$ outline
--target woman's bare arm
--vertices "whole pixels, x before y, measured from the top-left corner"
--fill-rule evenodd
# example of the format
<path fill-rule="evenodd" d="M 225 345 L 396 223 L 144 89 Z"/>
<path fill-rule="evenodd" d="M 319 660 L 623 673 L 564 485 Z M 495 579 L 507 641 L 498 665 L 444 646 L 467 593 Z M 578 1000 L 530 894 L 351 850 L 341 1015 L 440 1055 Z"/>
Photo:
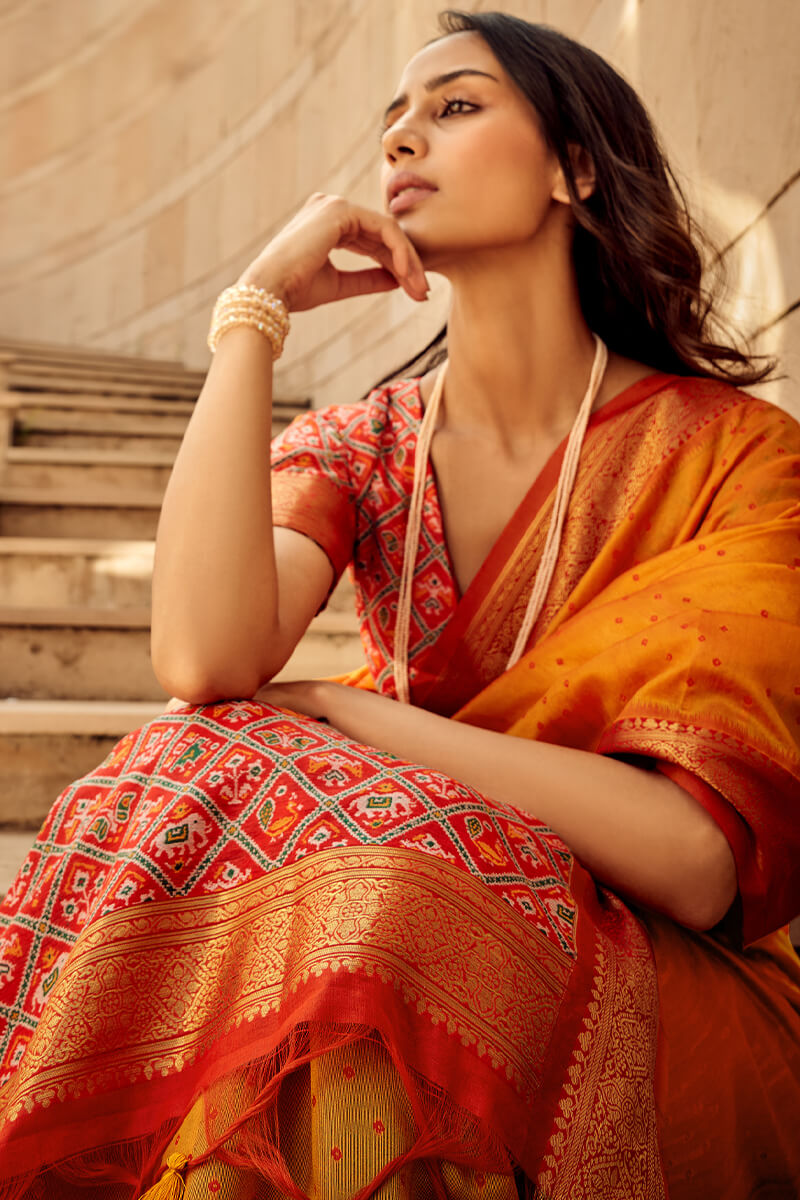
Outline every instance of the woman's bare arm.
<path fill-rule="evenodd" d="M 175 462 L 162 507 L 157 536 L 152 605 L 152 656 L 155 673 L 165 690 L 188 701 L 201 702 L 227 696 L 248 696 L 282 667 L 325 596 L 332 580 L 332 567 L 325 553 L 309 539 L 285 529 L 273 532 L 270 490 L 270 466 L 272 363 L 270 342 L 252 328 L 236 327 L 222 337 Z M 280 572 L 283 598 L 292 596 L 292 604 L 280 603 L 278 581 Z"/>
<path fill-rule="evenodd" d="M 322 681 L 270 685 L 258 695 L 262 700 L 326 719 L 352 738 L 442 772 L 493 799 L 528 812 L 553 829 L 596 879 L 636 902 L 693 929 L 709 929 L 724 916 L 736 896 L 737 882 L 733 856 L 726 838 L 709 814 L 689 795 L 665 776 L 582 750 L 531 741 L 477 728 L 368 692 Z"/>
<path fill-rule="evenodd" d="M 157 535 L 153 584 L 151 653 L 156 677 L 167 692 L 191 703 L 250 696 L 285 664 L 326 594 L 332 579 L 332 567 L 325 553 L 309 539 L 289 530 L 273 530 L 270 489 L 270 453 L 272 390 L 271 343 L 259 332 L 243 325 L 223 334 L 178 454 L 164 498 Z M 291 311 L 402 286 L 413 299 L 424 299 L 428 288 L 417 253 L 394 220 L 336 197 L 314 195 L 245 272 L 239 282 L 257 285 L 281 297 Z M 373 258 L 380 266 L 342 273 L 328 259 L 331 249 L 345 247 Z"/>

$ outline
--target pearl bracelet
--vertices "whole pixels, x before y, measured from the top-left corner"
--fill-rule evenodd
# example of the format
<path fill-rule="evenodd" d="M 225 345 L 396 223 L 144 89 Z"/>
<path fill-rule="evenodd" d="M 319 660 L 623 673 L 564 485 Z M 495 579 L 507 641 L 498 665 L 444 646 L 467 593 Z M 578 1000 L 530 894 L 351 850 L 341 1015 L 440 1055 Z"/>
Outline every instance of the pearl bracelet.
<path fill-rule="evenodd" d="M 279 357 L 290 325 L 288 311 L 282 299 L 254 285 L 235 285 L 224 290 L 218 298 L 214 307 L 208 339 L 208 345 L 213 354 L 216 350 L 220 337 L 230 329 L 238 325 L 247 325 L 257 329 L 265 335 L 271 343 L 273 362 Z"/>

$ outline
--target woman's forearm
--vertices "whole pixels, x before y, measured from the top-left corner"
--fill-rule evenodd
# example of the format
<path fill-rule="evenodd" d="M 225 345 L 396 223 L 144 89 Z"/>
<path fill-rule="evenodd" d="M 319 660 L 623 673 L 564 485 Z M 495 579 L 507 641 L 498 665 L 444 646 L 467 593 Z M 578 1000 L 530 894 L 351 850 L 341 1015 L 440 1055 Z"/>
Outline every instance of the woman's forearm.
<path fill-rule="evenodd" d="M 221 695 L 250 695 L 266 675 L 277 617 L 277 589 L 270 492 L 270 451 L 272 399 L 272 358 L 270 342 L 259 331 L 243 326 L 232 329 L 222 337 L 183 440 L 164 498 L 156 541 L 152 610 L 152 659 L 156 674 L 165 690 L 189 700 L 201 696 L 209 685 Z"/>
<path fill-rule="evenodd" d="M 521 739 L 467 725 L 366 692 L 324 682 L 316 684 L 324 716 L 350 737 L 443 772 L 499 802 L 508 803 L 540 819 L 557 833 L 595 878 L 637 902 L 658 911 L 693 929 L 710 928 L 725 915 L 736 894 L 735 864 L 728 843 L 716 823 L 692 797 L 666 777 L 595 753 Z M 293 704 L 290 690 L 278 703 Z"/>
<path fill-rule="evenodd" d="M 165 494 L 157 536 L 152 605 L 152 659 L 157 678 L 167 691 L 194 704 L 217 698 L 249 696 L 282 666 L 327 592 L 333 571 L 323 551 L 308 539 L 285 529 L 277 550 L 272 528 L 270 467 L 272 355 L 269 339 L 251 327 L 232 327 L 222 336 L 180 450 Z M 258 287 L 281 299 L 290 313 L 351 297 L 388 291 L 401 285 L 414 300 L 425 300 L 429 288 L 418 253 L 394 218 L 352 204 L 343 198 L 315 193 L 243 273 L 238 283 Z M 343 246 L 370 259 L 369 268 L 343 272 L 330 261 L 330 252 Z M 281 607 L 278 577 L 285 594 Z"/>

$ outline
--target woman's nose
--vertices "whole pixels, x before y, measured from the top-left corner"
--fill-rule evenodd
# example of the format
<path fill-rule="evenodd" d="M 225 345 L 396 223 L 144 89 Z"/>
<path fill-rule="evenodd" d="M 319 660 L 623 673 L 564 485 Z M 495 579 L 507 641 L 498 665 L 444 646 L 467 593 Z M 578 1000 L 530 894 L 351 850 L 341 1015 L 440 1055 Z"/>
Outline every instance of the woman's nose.
<path fill-rule="evenodd" d="M 398 121 L 391 126 L 383 136 L 383 144 L 384 152 L 389 161 L 393 163 L 403 156 L 419 157 L 425 153 L 426 144 L 423 136 L 413 129 L 411 125 Z"/>

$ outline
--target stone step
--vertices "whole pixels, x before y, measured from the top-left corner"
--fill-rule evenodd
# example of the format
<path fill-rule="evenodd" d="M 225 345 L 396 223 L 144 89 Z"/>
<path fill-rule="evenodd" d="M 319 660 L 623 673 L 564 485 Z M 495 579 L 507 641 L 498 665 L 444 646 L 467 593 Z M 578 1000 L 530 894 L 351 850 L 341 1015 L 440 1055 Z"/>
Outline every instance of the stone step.
<path fill-rule="evenodd" d="M 11 487 L 0 482 L 0 536 L 58 538 L 84 538 L 151 540 L 155 538 L 163 495 L 162 491 L 147 492 L 139 490 L 77 486 L 59 489 L 47 488 Z"/>
<path fill-rule="evenodd" d="M 99 609 L 141 607 L 149 607 L 151 602 L 151 582 L 155 547 L 152 540 L 128 540 L 53 538 L 0 538 L 0 596 L 5 607 L 34 608 L 61 608 L 81 606 Z M 354 614 L 354 596 L 349 577 L 344 575 L 329 600 L 327 611 Z"/>
<path fill-rule="evenodd" d="M 161 363 L 157 360 L 108 361 L 99 356 L 86 355 L 82 357 L 59 356 L 43 357 L 32 354 L 3 352 L 0 356 L 0 366 L 8 386 L 30 387 L 30 378 L 41 387 L 55 380 L 57 389 L 84 380 L 92 384 L 108 385 L 111 391 L 123 391 L 128 385 L 143 386 L 153 394 L 158 394 L 163 387 L 198 392 L 205 381 L 206 371 Z"/>
<path fill-rule="evenodd" d="M 134 451 L 138 453 L 169 453 L 174 459 L 194 408 L 194 402 L 178 401 L 158 401 L 135 398 L 92 397 L 15 392 L 0 394 L 0 418 L 5 414 L 11 421 L 9 440 L 14 447 L 106 451 Z M 273 407 L 272 436 L 277 436 L 299 414 L 307 410 L 307 403 L 277 402 Z"/>
<path fill-rule="evenodd" d="M 176 418 L 162 418 L 152 423 L 119 413 L 119 421 L 112 421 L 114 414 L 109 413 L 100 419 L 86 420 L 82 414 L 66 413 L 32 422 L 26 413 L 24 418 L 14 422 L 11 445 L 19 447 L 62 447 L 67 450 L 126 451 L 167 453 L 174 459 L 180 447 L 188 419 Z M 286 429 L 289 420 L 277 418 L 272 421 L 272 438 Z M 180 432 L 158 427 L 161 421 L 182 422 Z M 127 428 L 122 424 L 127 421 Z"/>
<path fill-rule="evenodd" d="M 182 440 L 181 436 L 155 435 L 88 433 L 81 430 L 60 432 L 32 431 L 15 428 L 13 438 L 13 445 L 28 448 L 55 448 L 62 447 L 69 450 L 113 451 L 134 450 L 138 453 L 168 453 L 173 461 L 176 456 Z"/>
<path fill-rule="evenodd" d="M 7 386 L 17 390 L 57 390 L 65 392 L 101 394 L 111 396 L 142 396 L 156 398 L 196 399 L 203 382 L 185 382 L 167 378 L 146 379 L 141 376 L 110 376 L 89 372 L 65 372 L 57 368 L 39 370 L 28 367 L 13 367 L 8 369 Z"/>
<path fill-rule="evenodd" d="M 150 414 L 144 407 L 138 412 L 104 409 L 86 406 L 24 406 L 17 409 L 14 423 L 15 443 L 23 439 L 27 442 L 33 435 L 70 438 L 75 435 L 110 435 L 159 439 L 175 438 L 179 441 L 186 430 L 194 404 L 185 406 L 191 410 L 183 414 L 157 412 Z"/>
<path fill-rule="evenodd" d="M 161 370 L 169 369 L 179 371 L 187 371 L 186 367 L 178 360 L 166 359 L 148 359 L 138 355 L 124 355 L 104 350 L 83 348 L 65 344 L 0 337 L 0 358 L 5 361 L 27 359 L 39 362 L 56 362 L 62 364 L 103 364 L 110 368 L 116 366 L 152 368 L 154 366 Z"/>
<path fill-rule="evenodd" d="M 107 415 L 127 414 L 143 419 L 190 417 L 195 407 L 195 400 L 165 400 L 146 396 L 116 396 L 89 394 L 76 391 L 58 391 L 37 390 L 33 391 L 0 391 L 0 408 L 11 411 L 21 417 L 30 412 L 37 414 L 58 411 Z"/>
<path fill-rule="evenodd" d="M 1 607 L 0 612 L 0 654 L 3 695 L 24 699 L 59 699 L 167 700 L 166 695 L 154 675 L 150 660 L 149 608 L 101 609 L 74 606 L 61 609 Z M 343 674 L 363 663 L 363 653 L 354 615 L 327 611 L 316 617 L 284 669 L 276 678 L 305 678 Z"/>
<path fill-rule="evenodd" d="M 78 391 L 41 390 L 23 391 L 6 390 L 0 392 L 0 407 L 22 413 L 32 410 L 38 413 L 44 410 L 70 410 L 109 414 L 130 414 L 151 418 L 155 417 L 190 416 L 194 409 L 194 400 L 165 400 L 147 396 L 123 396 L 82 393 Z M 310 401 L 306 398 L 276 398 L 273 403 L 273 415 L 283 421 L 291 420 L 296 414 L 310 410 Z"/>
<path fill-rule="evenodd" d="M 54 607 L 81 606 L 97 608 L 145 607 L 150 606 L 154 545 L 152 540 L 120 541 L 103 539 L 39 538 L 0 538 L 0 596 L 7 607 Z"/>
<path fill-rule="evenodd" d="M 164 491 L 174 464 L 174 457 L 170 452 L 158 451 L 140 452 L 135 450 L 101 451 L 81 449 L 12 447 L 6 453 L 5 467 L 1 466 L 3 486 L 36 489 L 64 489 L 83 486 L 88 490 L 96 488 L 119 487 L 129 491 L 139 489 L 150 492 Z"/>

